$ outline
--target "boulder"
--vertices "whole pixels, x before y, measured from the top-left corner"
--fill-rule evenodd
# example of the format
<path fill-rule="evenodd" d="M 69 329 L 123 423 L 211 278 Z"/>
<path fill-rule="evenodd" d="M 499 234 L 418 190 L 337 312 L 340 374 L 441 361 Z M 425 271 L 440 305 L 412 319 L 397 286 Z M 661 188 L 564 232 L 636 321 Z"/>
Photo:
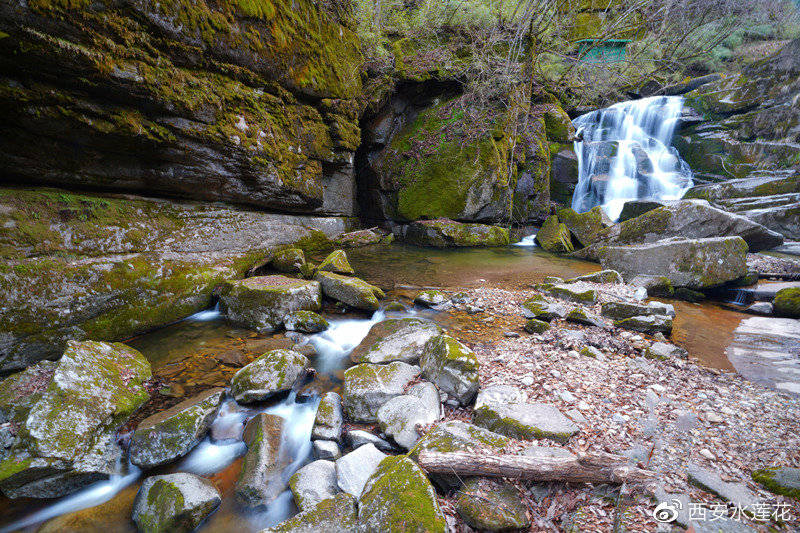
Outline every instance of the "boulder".
<path fill-rule="evenodd" d="M 141 533 L 188 533 L 193 531 L 218 508 L 221 502 L 221 497 L 219 492 L 210 481 L 187 472 L 149 477 L 141 485 L 134 504 L 133 519 Z"/>
<path fill-rule="evenodd" d="M 569 311 L 564 304 L 549 302 L 541 295 L 535 295 L 530 298 L 521 304 L 524 316 L 529 319 L 534 318 L 547 321 L 557 318 L 565 318 Z"/>
<path fill-rule="evenodd" d="M 0 381 L 0 424 L 11 422 L 19 425 L 24 423 L 32 406 L 37 403 L 48 386 L 58 365 L 57 362 L 45 360 L 30 366 L 22 371 L 11 375 Z"/>
<path fill-rule="evenodd" d="M 549 289 L 549 293 L 553 296 L 560 299 L 582 304 L 594 304 L 597 300 L 597 294 L 594 288 L 586 282 L 579 281 L 574 283 L 570 283 L 558 284 Z"/>
<path fill-rule="evenodd" d="M 229 282 L 224 286 L 221 300 L 229 318 L 234 322 L 263 333 L 272 333 L 282 324 L 285 316 L 293 311 L 304 310 L 315 311 L 321 309 L 321 294 L 319 282 L 291 278 L 277 275 L 248 278 Z"/>
<path fill-rule="evenodd" d="M 534 318 L 532 318 L 527 320 L 524 326 L 525 331 L 531 334 L 541 334 L 550 329 L 550 325 L 548 322 Z"/>
<path fill-rule="evenodd" d="M 348 430 L 344 436 L 345 441 L 350 448 L 355 449 L 366 444 L 372 444 L 378 449 L 384 452 L 391 453 L 395 453 L 399 451 L 398 448 L 386 440 L 368 431 L 362 430 Z"/>
<path fill-rule="evenodd" d="M 467 479 L 459 491 L 456 503 L 456 510 L 466 524 L 480 531 L 504 531 L 530 528 L 531 523 L 527 515 L 528 509 L 516 487 L 507 481 L 476 477 Z"/>
<path fill-rule="evenodd" d="M 741 237 L 726 237 L 705 239 L 664 241 L 651 244 L 624 246 L 612 246 L 604 248 L 601 259 L 601 266 L 619 271 L 626 280 L 637 278 L 665 278 L 674 286 L 685 287 L 696 290 L 716 287 L 739 278 L 747 274 L 746 256 L 747 252 L 747 245 Z"/>
<path fill-rule="evenodd" d="M 420 220 L 409 224 L 405 234 L 405 240 L 414 245 L 440 248 L 457 247 L 481 247 L 504 246 L 510 244 L 510 237 L 508 228 L 483 224 L 458 222 L 448 219 L 438 219 L 434 220 Z"/>
<path fill-rule="evenodd" d="M 415 318 L 386 319 L 373 325 L 368 334 L 355 349 L 351 352 L 350 357 L 354 363 L 386 363 L 394 361 L 400 361 L 412 364 L 417 363 L 422 353 L 426 342 L 433 337 L 442 333 L 442 329 L 430 320 Z"/>
<path fill-rule="evenodd" d="M 289 480 L 289 486 L 299 509 L 303 511 L 313 508 L 322 501 L 334 497 L 338 492 L 336 466 L 333 461 L 318 460 L 301 467 Z"/>
<path fill-rule="evenodd" d="M 713 207 L 706 200 L 681 200 L 645 213 L 616 225 L 607 230 L 600 243 L 602 245 L 644 244 L 672 238 L 683 239 L 701 239 L 739 236 L 746 242 L 751 253 L 773 248 L 783 243 L 783 236 L 745 217 Z"/>
<path fill-rule="evenodd" d="M 317 460 L 322 460 L 335 461 L 341 457 L 341 450 L 338 443 L 336 441 L 328 440 L 318 440 L 320 439 L 312 441 L 312 457 Z"/>
<path fill-rule="evenodd" d="M 291 331 L 297 331 L 303 333 L 317 333 L 328 329 L 329 325 L 327 320 L 317 313 L 310 311 L 301 310 L 290 313 L 284 317 L 283 322 L 285 329 Z"/>
<path fill-rule="evenodd" d="M 431 383 L 420 383 L 410 388 L 408 394 L 395 397 L 383 405 L 378 411 L 377 417 L 381 430 L 403 448 L 410 449 L 416 444 L 420 437 L 419 428 L 428 426 L 438 420 L 441 416 L 441 408 L 439 400 L 439 393 Z"/>
<path fill-rule="evenodd" d="M 238 371 L 231 380 L 231 394 L 238 403 L 251 403 L 265 400 L 277 394 L 291 390 L 298 381 L 305 377 L 310 363 L 306 357 L 295 351 L 282 349 L 269 351 Z"/>
<path fill-rule="evenodd" d="M 476 402 L 473 418 L 475 424 L 493 431 L 513 438 L 530 440 L 547 438 L 565 444 L 571 436 L 579 431 L 579 428 L 553 405 L 542 403 L 526 403 L 522 398 L 522 393 L 509 386 L 492 387 L 483 391 Z"/>
<path fill-rule="evenodd" d="M 640 316 L 665 316 L 671 318 L 675 316 L 674 307 L 670 304 L 655 301 L 644 304 L 639 304 L 621 301 L 613 301 L 609 302 L 605 302 L 601 304 L 601 314 L 606 317 L 618 320 Z"/>
<path fill-rule="evenodd" d="M 375 472 L 366 483 L 358 502 L 358 514 L 359 520 L 366 531 L 382 531 L 388 533 L 400 533 L 412 531 L 431 533 L 445 533 L 447 529 L 446 521 L 438 503 L 436 492 L 427 477 L 415 462 L 404 456 L 384 458 Z"/>
<path fill-rule="evenodd" d="M 775 313 L 780 316 L 792 318 L 800 318 L 800 288 L 784 288 L 777 292 L 773 301 L 773 309 Z"/>
<path fill-rule="evenodd" d="M 613 222 L 607 216 L 600 206 L 597 206 L 584 213 L 578 213 L 570 208 L 563 208 L 558 210 L 557 214 L 557 218 L 571 233 L 582 247 L 588 246 L 597 242 L 602 238 L 604 230 L 612 226 Z"/>
<path fill-rule="evenodd" d="M 87 341 L 83 342 L 69 341 L 49 380 L 50 372 L 46 365 L 37 371 L 38 379 L 48 380 L 46 384 L 36 381 L 30 393 L 38 398 L 32 405 L 15 410 L 12 415 L 21 421 L 18 438 L 0 464 L 0 489 L 9 497 L 53 498 L 69 494 L 89 484 L 118 473 L 122 452 L 116 441 L 116 432 L 149 397 L 144 385 L 151 377 L 150 365 L 141 353 L 123 344 Z M 33 376 L 26 373 L 7 388 L 28 395 L 28 390 L 17 389 Z"/>
<path fill-rule="evenodd" d="M 213 421 L 225 391 L 219 387 L 204 392 L 182 402 L 165 411 L 160 412 L 145 419 L 138 425 L 132 436 L 129 451 L 130 461 L 137 466 L 147 469 L 166 464 L 189 453 L 207 433 Z"/>
<path fill-rule="evenodd" d="M 346 415 L 353 421 L 371 423 L 377 422 L 377 415 L 378 409 L 392 398 L 404 394 L 406 387 L 420 375 L 421 371 L 419 367 L 400 362 L 394 362 L 386 365 L 367 364 L 367 363 L 356 365 L 346 370 L 344 374 L 343 393 L 343 404 Z"/>
<path fill-rule="evenodd" d="M 646 213 L 664 206 L 666 204 L 662 201 L 647 199 L 643 199 L 641 200 L 633 200 L 625 202 L 617 220 L 620 223 L 640 216 Z"/>
<path fill-rule="evenodd" d="M 601 327 L 605 327 L 605 325 L 600 317 L 589 313 L 580 308 L 573 309 L 567 314 L 566 319 L 569 322 L 575 323 L 588 326 Z"/>
<path fill-rule="evenodd" d="M 574 251 L 574 247 L 572 243 L 570 232 L 566 225 L 559 222 L 557 215 L 551 215 L 544 222 L 535 237 L 536 242 L 546 251 L 556 253 L 569 253 Z"/>
<path fill-rule="evenodd" d="M 573 283 L 582 281 L 594 283 L 623 284 L 624 281 L 620 273 L 613 270 L 603 270 L 590 274 L 581 276 L 567 280 L 567 283 Z M 557 283 L 564 283 L 562 281 Z"/>
<path fill-rule="evenodd" d="M 423 376 L 464 406 L 468 405 L 473 399 L 478 390 L 479 382 L 478 370 L 479 366 L 477 358 L 470 349 L 453 338 L 446 335 L 440 335 L 430 339 L 425 345 L 420 360 Z"/>
<path fill-rule="evenodd" d="M 311 438 L 325 440 L 340 441 L 342 434 L 343 418 L 342 403 L 340 395 L 335 392 L 328 392 L 323 396 L 317 409 L 316 415 L 312 431 Z"/>
<path fill-rule="evenodd" d="M 315 279 L 321 284 L 323 293 L 328 297 L 343 303 L 351 307 L 368 311 L 373 311 L 378 310 L 380 305 L 377 299 L 381 299 L 386 296 L 382 290 L 358 278 L 352 277 L 348 277 L 329 272 L 319 272 L 315 275 Z"/>
<path fill-rule="evenodd" d="M 243 435 L 244 441 L 247 445 L 247 451 L 242 462 L 241 470 L 235 486 L 235 497 L 240 504 L 249 507 L 256 507 L 269 504 L 286 488 L 285 482 L 282 478 L 282 470 L 286 465 L 286 459 L 282 457 L 280 451 L 285 420 L 281 417 L 264 413 L 259 413 L 248 422 Z"/>
<path fill-rule="evenodd" d="M 688 352 L 685 350 L 675 345 L 663 342 L 656 342 L 646 349 L 644 355 L 648 358 L 661 360 L 680 359 L 688 359 Z"/>
<path fill-rule="evenodd" d="M 388 456 L 381 452 L 372 444 L 365 444 L 335 461 L 337 484 L 342 491 L 357 497 L 361 495 L 367 481 L 374 473 L 383 459 Z"/>
<path fill-rule="evenodd" d="M 355 272 L 348 260 L 346 253 L 342 250 L 335 250 L 328 255 L 317 267 L 317 271 L 323 271 L 332 272 L 337 274 L 350 275 L 354 275 Z"/>
<path fill-rule="evenodd" d="M 417 293 L 414 299 L 414 303 L 430 308 L 434 308 L 450 300 L 450 295 L 447 293 L 442 291 L 429 289 Z"/>
<path fill-rule="evenodd" d="M 270 264 L 276 271 L 287 273 L 300 273 L 303 267 L 306 263 L 305 253 L 302 249 L 294 247 L 290 247 L 276 251 L 273 255 Z"/>
<path fill-rule="evenodd" d="M 771 492 L 791 498 L 796 499 L 800 499 L 800 468 L 784 467 L 776 467 L 772 468 L 760 469 L 752 473 L 753 480 L 760 484 L 765 488 Z"/>
<path fill-rule="evenodd" d="M 275 526 L 263 530 L 262 533 L 351 533 L 358 530 L 358 525 L 356 509 L 356 500 L 352 495 L 345 493 L 340 493 L 332 498 L 327 499 L 308 509 L 302 511 L 293 517 Z"/>
<path fill-rule="evenodd" d="M 394 236 L 390 234 L 386 235 L 374 228 L 344 233 L 335 240 L 337 245 L 350 248 L 365 246 L 381 243 L 386 244 L 391 243 Z"/>
<path fill-rule="evenodd" d="M 674 323 L 670 317 L 663 315 L 651 315 L 649 316 L 636 316 L 614 321 L 614 326 L 630 330 L 651 334 L 658 332 L 670 334 Z"/>

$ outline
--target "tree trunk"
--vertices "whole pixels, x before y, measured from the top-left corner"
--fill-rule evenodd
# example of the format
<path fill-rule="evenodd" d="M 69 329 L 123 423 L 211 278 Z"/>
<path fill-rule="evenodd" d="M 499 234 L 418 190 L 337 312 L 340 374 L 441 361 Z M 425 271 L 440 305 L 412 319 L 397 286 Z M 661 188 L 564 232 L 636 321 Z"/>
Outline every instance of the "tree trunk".
<path fill-rule="evenodd" d="M 512 455 L 504 455 L 494 456 L 483 454 L 460 452 L 445 453 L 424 451 L 419 456 L 419 465 L 425 472 L 436 474 L 453 474 L 461 476 L 482 476 L 512 478 L 536 481 L 557 481 L 583 483 L 600 483 L 640 485 L 646 485 L 656 480 L 656 473 L 629 465 L 627 458 L 607 453 L 597 453 L 581 455 L 573 458 L 547 458 Z"/>

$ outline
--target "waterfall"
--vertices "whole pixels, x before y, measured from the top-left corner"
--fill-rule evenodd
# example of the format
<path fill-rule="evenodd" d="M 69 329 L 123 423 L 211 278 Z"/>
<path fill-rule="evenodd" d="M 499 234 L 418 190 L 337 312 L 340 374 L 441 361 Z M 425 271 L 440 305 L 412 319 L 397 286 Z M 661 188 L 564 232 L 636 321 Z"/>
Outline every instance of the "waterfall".
<path fill-rule="evenodd" d="M 677 200 L 692 186 L 692 171 L 671 144 L 673 133 L 681 113 L 683 98 L 679 96 L 658 96 L 618 104 L 580 116 L 574 122 L 580 140 L 575 142 L 575 152 L 578 158 L 579 178 L 572 200 L 572 208 L 579 213 L 600 205 L 612 220 L 617 220 L 625 202 L 638 199 Z"/>

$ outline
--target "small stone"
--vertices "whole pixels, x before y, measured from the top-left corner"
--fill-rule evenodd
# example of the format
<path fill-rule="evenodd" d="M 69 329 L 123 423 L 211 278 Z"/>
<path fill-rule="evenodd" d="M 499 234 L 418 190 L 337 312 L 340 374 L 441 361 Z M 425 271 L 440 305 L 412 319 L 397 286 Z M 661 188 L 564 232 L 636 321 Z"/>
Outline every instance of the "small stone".
<path fill-rule="evenodd" d="M 314 440 L 312 443 L 312 454 L 315 459 L 320 460 L 327 460 L 334 461 L 341 457 L 341 453 L 340 448 L 337 442 L 328 440 Z"/>
<path fill-rule="evenodd" d="M 525 331 L 531 334 L 541 334 L 550 329 L 550 325 L 547 322 L 533 318 L 527 320 L 524 326 Z"/>
<path fill-rule="evenodd" d="M 442 304 L 450 299 L 450 294 L 436 290 L 426 290 L 418 293 L 414 299 L 414 303 L 431 308 Z"/>
<path fill-rule="evenodd" d="M 585 346 L 580 350 L 580 355 L 597 359 L 603 357 L 603 353 L 598 349 L 592 346 Z"/>
<path fill-rule="evenodd" d="M 567 403 L 571 403 L 576 401 L 576 397 L 570 392 L 565 390 L 564 391 L 560 391 L 558 394 L 561 399 L 565 402 Z"/>

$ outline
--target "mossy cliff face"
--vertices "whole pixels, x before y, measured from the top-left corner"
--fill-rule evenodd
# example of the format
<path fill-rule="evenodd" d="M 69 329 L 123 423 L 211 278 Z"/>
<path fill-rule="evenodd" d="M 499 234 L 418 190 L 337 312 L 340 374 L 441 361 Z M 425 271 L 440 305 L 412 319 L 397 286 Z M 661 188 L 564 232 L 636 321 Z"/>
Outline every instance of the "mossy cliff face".
<path fill-rule="evenodd" d="M 138 1 L 127 3 L 37 0 L 0 9 L 0 60 L 4 76 L 0 84 L 0 116 L 9 134 L 2 136 L 0 167 L 9 178 L 22 182 L 133 191 L 252 204 L 286 211 L 352 213 L 352 158 L 360 139 L 356 98 L 361 91 L 360 68 L 363 61 L 347 2 L 302 0 Z"/>
<path fill-rule="evenodd" d="M 294 242 L 314 249 L 348 228 L 343 219 L 283 216 L 243 211 L 215 205 L 170 202 L 130 197 L 74 194 L 59 190 L 0 189 L 0 225 L 5 229 L 0 237 L 0 289 L 4 295 L 0 320 L 0 370 L 19 369 L 41 359 L 59 357 L 68 339 L 121 340 L 189 315 L 210 305 L 215 287 L 224 281 L 239 278 L 274 246 Z"/>

